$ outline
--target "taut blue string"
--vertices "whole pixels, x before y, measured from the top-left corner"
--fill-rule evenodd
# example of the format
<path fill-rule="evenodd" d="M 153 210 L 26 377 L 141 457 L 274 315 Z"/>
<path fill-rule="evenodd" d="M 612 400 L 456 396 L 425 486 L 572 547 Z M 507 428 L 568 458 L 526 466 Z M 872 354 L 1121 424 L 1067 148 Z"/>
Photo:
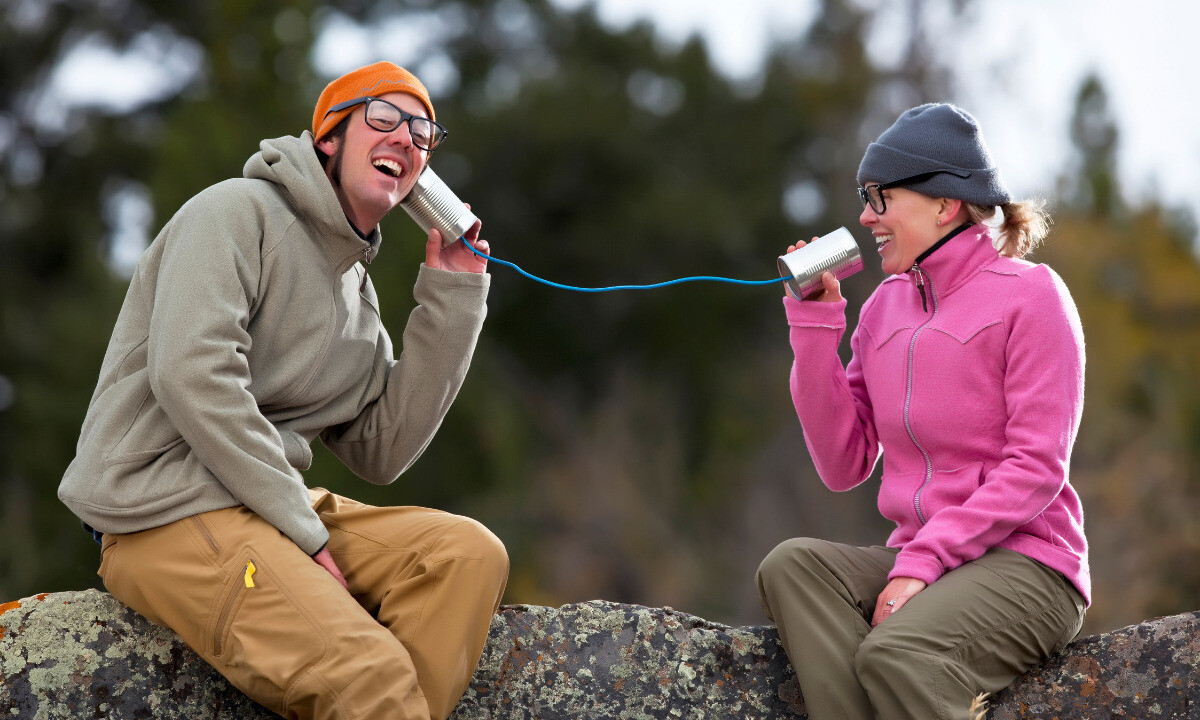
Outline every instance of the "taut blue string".
<path fill-rule="evenodd" d="M 604 292 L 620 290 L 635 290 L 659 288 L 686 282 L 705 281 L 712 281 L 743 285 L 762 286 L 784 282 L 790 278 L 779 277 L 768 280 L 754 281 L 712 276 L 692 276 L 657 283 L 641 285 L 621 285 L 590 288 L 562 284 L 541 278 L 526 271 L 515 264 L 480 252 L 463 238 L 460 238 L 464 245 L 474 253 L 488 261 L 513 269 L 523 276 L 551 287 L 578 292 Z"/>

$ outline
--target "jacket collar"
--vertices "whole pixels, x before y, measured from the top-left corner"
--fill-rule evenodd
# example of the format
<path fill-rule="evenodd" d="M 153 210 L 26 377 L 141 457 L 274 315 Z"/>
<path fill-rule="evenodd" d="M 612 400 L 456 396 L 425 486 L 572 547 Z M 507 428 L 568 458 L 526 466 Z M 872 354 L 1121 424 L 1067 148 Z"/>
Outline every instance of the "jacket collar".
<path fill-rule="evenodd" d="M 243 170 L 244 177 L 267 180 L 281 187 L 289 197 L 298 215 L 312 227 L 326 255 L 339 272 L 343 272 L 357 261 L 371 262 L 378 252 L 382 240 L 378 226 L 365 238 L 361 237 L 346 216 L 334 190 L 319 161 L 310 132 L 306 130 L 298 137 L 288 136 L 261 141 L 259 151 L 248 160 Z"/>
<path fill-rule="evenodd" d="M 993 245 L 989 226 L 982 224 L 976 224 L 951 233 L 922 257 L 909 272 L 917 283 L 921 282 L 923 274 L 925 280 L 932 283 L 939 297 L 944 297 L 955 290 L 971 277 L 982 267 L 996 260 L 1000 255 Z"/>

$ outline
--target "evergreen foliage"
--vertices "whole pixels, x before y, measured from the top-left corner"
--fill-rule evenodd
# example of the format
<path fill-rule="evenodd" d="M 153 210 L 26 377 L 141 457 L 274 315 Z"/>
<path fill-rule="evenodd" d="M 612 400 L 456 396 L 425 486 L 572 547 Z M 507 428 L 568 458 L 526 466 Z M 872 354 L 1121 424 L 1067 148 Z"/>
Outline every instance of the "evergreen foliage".
<path fill-rule="evenodd" d="M 327 79 L 314 69 L 314 44 L 335 20 L 353 20 L 382 34 L 401 27 L 422 49 L 412 69 L 435 75 L 434 102 L 451 135 L 432 165 L 481 218 L 494 253 L 546 278 L 583 286 L 655 282 L 691 274 L 768 279 L 787 244 L 846 225 L 859 237 L 853 175 L 865 144 L 910 104 L 946 98 L 947 73 L 927 56 L 917 27 L 900 71 L 873 68 L 864 48 L 866 17 L 856 2 L 825 0 L 806 34 L 773 48 L 758 83 L 732 82 L 715 71 L 700 40 L 665 49 L 645 24 L 616 32 L 601 25 L 590 5 L 569 13 L 544 0 L 423 0 L 316 4 L 313 0 L 192 3 L 17 0 L 0 12 L 0 402 L 11 384 L 12 404 L 0 407 L 0 598 L 94 586 L 98 551 L 54 493 L 70 458 L 126 283 L 108 264 L 116 197 L 132 188 L 151 199 L 151 237 L 183 202 L 207 185 L 239 173 L 261 138 L 299 133 L 310 125 L 312 105 Z M 585 295 L 546 288 L 494 266 L 489 319 L 466 385 L 437 438 L 420 461 L 390 488 L 361 483 L 319 446 L 307 481 L 376 504 L 424 504 L 473 515 L 494 529 L 509 547 L 513 570 L 507 601 L 552 605 L 594 599 L 672 606 L 732 624 L 762 621 L 751 578 L 758 562 L 777 541 L 800 534 L 870 545 L 887 537 L 870 485 L 842 496 L 824 490 L 811 467 L 786 390 L 791 359 L 778 289 L 692 283 L 659 291 Z M 1038 256 L 1062 273 L 1081 308 L 1089 344 L 1087 404 L 1073 481 L 1084 497 L 1098 593 L 1088 632 L 1200 606 L 1200 582 L 1179 570 L 1199 547 L 1200 392 L 1193 368 L 1200 353 L 1200 269 L 1170 208 L 1125 206 L 1115 175 L 1116 130 L 1097 79 L 1081 88 L 1073 131 L 1080 163 L 1065 177 L 1052 238 Z M 135 108 L 61 106 L 45 93 L 64 57 L 81 43 L 100 40 L 170 62 L 195 56 L 195 73 L 181 73 L 179 87 Z M 384 220 L 382 253 L 371 267 L 387 325 L 399 341 L 424 240 L 403 212 Z M 867 247 L 867 270 L 843 283 L 852 314 L 882 277 Z"/>

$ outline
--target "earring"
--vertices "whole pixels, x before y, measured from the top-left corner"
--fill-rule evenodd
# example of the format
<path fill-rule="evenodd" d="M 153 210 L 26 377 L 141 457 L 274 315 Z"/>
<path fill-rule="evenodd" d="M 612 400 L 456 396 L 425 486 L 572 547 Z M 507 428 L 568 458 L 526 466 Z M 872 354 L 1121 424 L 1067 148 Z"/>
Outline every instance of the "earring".
<path fill-rule="evenodd" d="M 943 221 L 939 219 L 936 223 L 938 225 L 936 226 L 941 226 L 943 223 Z"/>

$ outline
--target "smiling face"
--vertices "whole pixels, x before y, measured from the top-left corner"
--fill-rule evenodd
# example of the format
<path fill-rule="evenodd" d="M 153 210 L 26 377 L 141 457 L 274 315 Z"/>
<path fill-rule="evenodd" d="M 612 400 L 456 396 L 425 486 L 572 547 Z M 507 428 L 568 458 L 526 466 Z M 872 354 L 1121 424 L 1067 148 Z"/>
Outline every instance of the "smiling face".
<path fill-rule="evenodd" d="M 886 207 L 884 214 L 876 213 L 868 203 L 860 215 L 860 224 L 872 231 L 885 273 L 899 275 L 910 270 L 918 257 L 931 247 L 951 229 L 965 220 L 966 207 L 961 201 L 931 197 L 900 187 L 883 190 Z"/>
<path fill-rule="evenodd" d="M 347 216 L 357 229 L 365 234 L 370 232 L 410 191 L 428 160 L 428 153 L 413 145 L 408 122 L 389 132 L 378 131 L 363 121 L 364 107 L 360 105 L 348 116 L 344 134 L 340 138 L 329 134 L 317 141 L 316 147 L 330 157 L 324 168 Z M 389 93 L 380 97 L 407 112 L 420 117 L 428 117 L 423 104 L 416 97 L 403 93 Z"/>

